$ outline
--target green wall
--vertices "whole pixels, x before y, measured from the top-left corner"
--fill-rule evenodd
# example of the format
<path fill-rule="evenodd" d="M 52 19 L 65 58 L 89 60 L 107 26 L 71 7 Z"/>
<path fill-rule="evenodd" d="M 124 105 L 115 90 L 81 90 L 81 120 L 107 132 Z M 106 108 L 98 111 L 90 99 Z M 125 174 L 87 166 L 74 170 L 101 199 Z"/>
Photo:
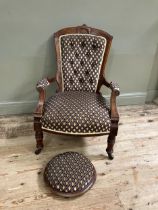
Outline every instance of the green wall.
<path fill-rule="evenodd" d="M 91 26 L 105 30 L 114 36 L 112 47 L 107 66 L 107 79 L 117 81 L 120 85 L 122 94 L 119 98 L 119 104 L 143 104 L 146 100 L 151 102 L 158 92 L 158 7 L 158 0 L 76 0 L 0 0 L 0 93 L 0 114 L 11 114 L 32 112 L 37 101 L 38 95 L 35 89 L 36 82 L 44 76 L 51 75 L 55 73 L 56 65 L 54 55 L 54 49 L 52 43 L 52 34 L 56 31 L 63 27 L 70 26 L 80 25 L 84 23 Z M 103 94 L 109 93 L 103 87 Z M 49 88 L 49 93 L 54 90 Z"/>

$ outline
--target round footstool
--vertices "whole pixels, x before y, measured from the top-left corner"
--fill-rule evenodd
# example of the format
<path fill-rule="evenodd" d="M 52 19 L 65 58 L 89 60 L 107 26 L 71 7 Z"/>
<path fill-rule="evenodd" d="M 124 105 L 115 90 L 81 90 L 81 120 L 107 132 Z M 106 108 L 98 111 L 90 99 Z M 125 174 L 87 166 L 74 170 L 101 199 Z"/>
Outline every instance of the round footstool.
<path fill-rule="evenodd" d="M 54 193 L 65 197 L 71 197 L 80 195 L 84 193 L 92 187 L 96 179 L 96 172 L 94 167 L 90 160 L 81 154 L 80 154 L 76 152 L 67 152 L 60 154 L 52 158 L 47 165 L 44 172 L 44 178 L 45 180 L 49 185 L 52 189 Z"/>

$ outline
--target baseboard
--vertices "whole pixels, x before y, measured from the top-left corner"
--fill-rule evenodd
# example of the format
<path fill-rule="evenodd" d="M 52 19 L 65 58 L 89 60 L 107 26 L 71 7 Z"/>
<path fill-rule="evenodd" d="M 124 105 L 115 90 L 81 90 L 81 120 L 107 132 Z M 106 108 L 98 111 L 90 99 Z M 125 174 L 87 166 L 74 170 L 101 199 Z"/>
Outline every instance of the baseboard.
<path fill-rule="evenodd" d="M 37 101 L 20 101 L 18 102 L 1 102 L 0 105 L 0 115 L 21 114 L 28 113 L 32 113 L 34 110 L 37 103 Z M 117 101 L 118 105 L 127 105 L 144 104 L 146 101 L 147 95 L 149 92 L 135 92 L 131 93 L 127 93 L 121 94 L 118 98 L 117 96 Z M 157 93 L 158 95 L 158 91 L 153 93 L 150 93 L 150 98 L 149 95 L 148 95 L 148 99 L 147 101 L 150 102 L 152 101 L 154 96 L 156 96 Z M 110 97 L 110 95 L 104 95 L 105 98 L 109 99 Z"/>
<path fill-rule="evenodd" d="M 19 101 L 17 102 L 0 102 L 0 115 L 9 115 L 14 114 L 14 115 L 18 114 L 22 114 L 33 113 L 34 110 L 36 105 L 37 105 L 37 101 Z"/>
<path fill-rule="evenodd" d="M 148 90 L 147 93 L 146 102 L 150 102 L 154 100 L 154 98 L 155 100 L 157 96 L 158 98 L 158 90 Z"/>
<path fill-rule="evenodd" d="M 117 104 L 120 105 L 135 105 L 139 104 L 137 105 L 145 104 L 146 98 L 147 93 L 145 92 L 134 92 L 132 93 L 128 93 L 120 94 L 119 98 L 118 96 L 117 99 Z M 110 95 L 104 95 L 104 97 L 108 99 L 108 100 L 110 99 Z"/>

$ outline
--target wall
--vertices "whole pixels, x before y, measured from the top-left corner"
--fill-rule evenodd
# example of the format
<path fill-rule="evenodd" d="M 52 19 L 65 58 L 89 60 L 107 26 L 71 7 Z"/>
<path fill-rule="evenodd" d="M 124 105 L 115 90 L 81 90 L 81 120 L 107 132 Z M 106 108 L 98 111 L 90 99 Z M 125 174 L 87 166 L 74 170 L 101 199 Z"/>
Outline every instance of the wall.
<path fill-rule="evenodd" d="M 52 34 L 61 28 L 67 26 L 71 26 L 80 25 L 84 23 L 91 26 L 105 30 L 114 36 L 113 44 L 107 66 L 107 76 L 109 80 L 117 81 L 120 85 L 122 94 L 119 100 L 119 104 L 125 104 L 144 103 L 146 99 L 150 101 L 157 95 L 158 89 L 157 81 L 158 75 L 158 63 L 156 62 L 158 37 L 158 0 L 97 0 L 11 0 L 0 0 L 0 114 L 11 114 L 32 112 L 36 104 L 38 95 L 35 89 L 36 82 L 44 76 L 51 75 L 55 73 L 56 65 L 54 55 L 54 49 L 52 43 Z M 103 87 L 103 95 L 108 93 Z"/>

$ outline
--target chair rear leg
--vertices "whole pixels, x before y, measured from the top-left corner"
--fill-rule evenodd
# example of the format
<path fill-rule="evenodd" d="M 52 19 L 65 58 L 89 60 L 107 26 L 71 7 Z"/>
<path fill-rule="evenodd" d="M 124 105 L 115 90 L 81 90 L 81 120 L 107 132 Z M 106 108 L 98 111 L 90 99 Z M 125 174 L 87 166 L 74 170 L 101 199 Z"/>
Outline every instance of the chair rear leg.
<path fill-rule="evenodd" d="M 116 136 L 114 134 L 110 133 L 108 137 L 107 143 L 108 143 L 106 151 L 110 160 L 112 160 L 114 158 L 113 153 L 113 149 L 115 142 L 115 140 Z"/>
<path fill-rule="evenodd" d="M 43 144 L 43 134 L 42 130 L 38 130 L 40 131 L 35 131 L 36 144 L 36 148 L 35 153 L 37 156 L 42 150 L 44 145 Z"/>

